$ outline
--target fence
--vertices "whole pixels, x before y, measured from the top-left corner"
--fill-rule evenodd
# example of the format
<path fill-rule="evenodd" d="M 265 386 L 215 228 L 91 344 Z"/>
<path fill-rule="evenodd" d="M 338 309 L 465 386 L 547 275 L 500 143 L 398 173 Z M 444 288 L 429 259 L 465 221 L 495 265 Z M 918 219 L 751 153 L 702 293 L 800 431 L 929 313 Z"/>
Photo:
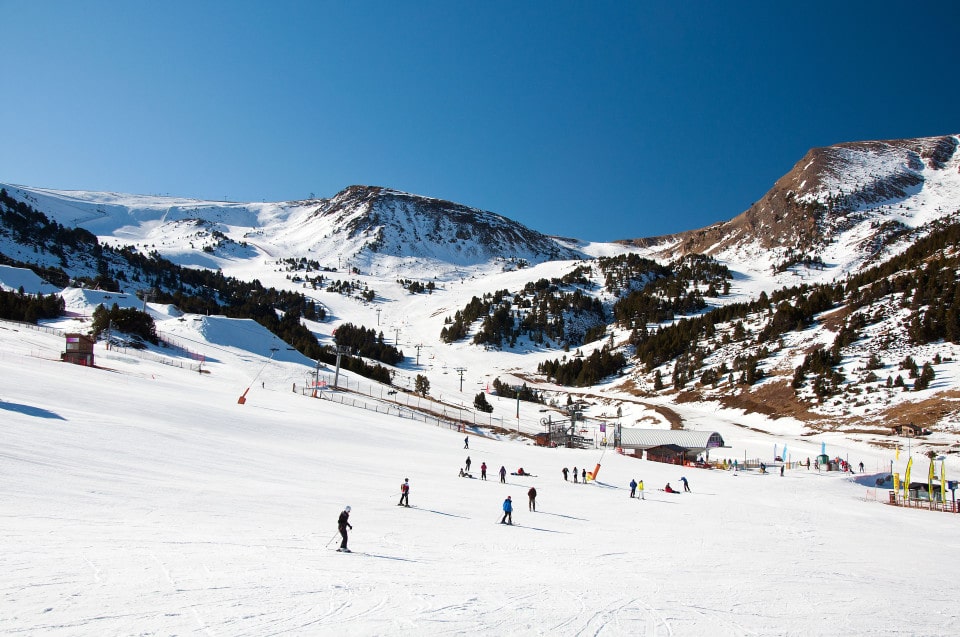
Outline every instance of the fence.
<path fill-rule="evenodd" d="M 119 353 L 128 356 L 159 363 L 170 366 L 188 369 L 192 371 L 202 372 L 202 356 L 192 363 L 194 353 L 185 352 L 192 359 L 185 359 L 181 357 L 170 357 L 159 354 L 143 349 L 127 347 L 110 343 L 108 342 L 105 347 L 106 351 Z"/>
<path fill-rule="evenodd" d="M 496 428 L 530 437 L 544 430 L 538 420 L 526 418 L 519 420 L 510 416 L 494 416 L 490 413 L 478 412 L 472 405 L 468 406 L 464 403 L 458 405 L 443 401 L 443 395 L 426 397 L 394 385 L 381 384 L 362 378 L 346 376 L 342 372 L 337 382 L 337 391 L 350 393 L 359 396 L 367 396 L 376 401 L 383 401 L 421 413 L 425 412 L 434 417 L 463 426 Z M 317 382 L 321 388 L 329 388 L 334 386 L 334 375 L 330 373 L 308 374 L 303 385 L 297 384 L 293 385 L 293 391 L 305 395 L 312 395 L 314 386 Z M 511 412 L 515 399 L 509 399 Z M 458 397 L 464 394 L 453 394 Z"/>
<path fill-rule="evenodd" d="M 371 403 L 364 400 L 362 395 L 329 391 L 317 391 L 315 397 L 351 407 L 418 421 L 462 432 L 466 423 L 462 421 L 455 421 L 439 415 L 413 409 L 409 409 L 397 404 L 386 404 L 378 402 Z M 314 397 L 314 389 L 302 386 L 299 391 L 302 395 Z M 295 385 L 293 391 L 298 391 Z"/>
<path fill-rule="evenodd" d="M 19 328 L 29 329 L 59 336 L 65 336 L 66 332 L 61 329 L 28 323 L 4 319 L 0 319 L 0 323 L 10 325 Z"/>
<path fill-rule="evenodd" d="M 934 492 L 934 498 L 932 499 L 923 491 L 919 491 L 911 489 L 908 497 L 903 497 L 903 491 L 899 491 L 889 490 L 888 504 L 909 508 L 913 508 L 952 513 L 960 513 L 960 507 L 955 499 L 952 501 L 940 500 L 937 492 Z"/>

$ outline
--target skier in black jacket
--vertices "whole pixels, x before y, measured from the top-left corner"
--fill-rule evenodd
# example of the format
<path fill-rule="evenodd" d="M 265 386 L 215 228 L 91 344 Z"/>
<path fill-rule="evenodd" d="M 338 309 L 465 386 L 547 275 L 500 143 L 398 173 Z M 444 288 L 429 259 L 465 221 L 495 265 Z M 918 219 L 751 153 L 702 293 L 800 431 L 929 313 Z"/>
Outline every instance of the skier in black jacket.
<path fill-rule="evenodd" d="M 338 551 L 343 552 L 351 552 L 347 547 L 348 537 L 347 528 L 353 529 L 348 520 L 351 507 L 347 505 L 338 518 L 338 527 L 342 540 L 341 545 Z"/>

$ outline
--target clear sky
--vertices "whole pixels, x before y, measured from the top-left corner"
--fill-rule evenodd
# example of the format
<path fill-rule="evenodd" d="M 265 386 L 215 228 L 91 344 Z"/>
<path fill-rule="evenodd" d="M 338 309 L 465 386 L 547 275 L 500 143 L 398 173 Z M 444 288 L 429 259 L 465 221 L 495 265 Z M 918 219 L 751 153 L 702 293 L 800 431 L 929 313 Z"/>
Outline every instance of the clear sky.
<path fill-rule="evenodd" d="M 578 2 L 344 1 L 150 1 L 0 0 L 0 181 L 36 186 L 249 201 L 274 201 L 332 195 L 351 184 L 381 185 L 492 210 L 546 233 L 595 240 L 642 237 L 702 227 L 737 215 L 759 198 L 811 148 L 847 141 L 960 134 L 958 87 L 960 5 L 953 1 L 910 4 L 899 1 L 716 2 L 632 0 Z"/>

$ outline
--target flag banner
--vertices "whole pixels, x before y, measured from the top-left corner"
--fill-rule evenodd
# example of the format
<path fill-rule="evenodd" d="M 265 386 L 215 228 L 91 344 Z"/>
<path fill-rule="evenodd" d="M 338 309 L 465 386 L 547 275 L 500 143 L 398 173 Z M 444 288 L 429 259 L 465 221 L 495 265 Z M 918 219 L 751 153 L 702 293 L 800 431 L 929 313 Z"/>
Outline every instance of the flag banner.
<path fill-rule="evenodd" d="M 911 476 L 912 462 L 912 457 L 908 459 L 908 460 L 905 472 L 904 479 L 904 499 L 909 499 L 910 480 Z"/>
<path fill-rule="evenodd" d="M 940 480 L 941 482 L 941 502 L 946 502 L 946 484 L 945 461 L 941 460 Z"/>

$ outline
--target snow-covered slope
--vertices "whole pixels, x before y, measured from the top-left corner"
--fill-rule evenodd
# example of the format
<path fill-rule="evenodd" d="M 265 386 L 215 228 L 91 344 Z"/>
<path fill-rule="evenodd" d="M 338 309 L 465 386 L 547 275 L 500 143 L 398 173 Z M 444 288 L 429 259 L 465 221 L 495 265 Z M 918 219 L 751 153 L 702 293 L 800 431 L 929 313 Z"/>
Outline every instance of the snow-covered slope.
<path fill-rule="evenodd" d="M 196 347 L 210 354 L 199 375 L 189 358 L 177 367 L 171 354 L 97 350 L 98 369 L 59 363 L 63 337 L 0 322 L 0 502 L 1 633 L 42 635 L 185 634 L 438 635 L 442 634 L 599 635 L 951 635 L 960 628 L 960 616 L 951 597 L 949 555 L 957 549 L 955 515 L 885 506 L 886 491 L 873 488 L 875 475 L 903 469 L 907 458 L 828 437 L 804 438 L 795 431 L 772 437 L 753 428 L 758 419 L 719 409 L 686 416 L 723 433 L 728 458 L 769 457 L 786 445 L 795 459 L 825 451 L 866 466 L 857 477 L 792 467 L 784 475 L 690 469 L 629 458 L 609 451 L 536 448 L 471 426 L 466 450 L 463 433 L 289 391 L 311 368 L 247 353 L 270 350 L 270 341 L 246 337 L 243 349 L 205 343 L 198 329 Z M 586 485 L 563 482 L 561 468 L 599 465 L 598 480 Z M 351 505 L 350 555 L 337 553 L 337 515 Z M 657 489 L 686 476 L 693 493 L 669 495 Z M 507 495 L 515 502 L 514 527 L 498 525 Z M 396 507 L 403 478 L 411 480 L 411 509 Z M 645 500 L 629 499 L 627 484 L 634 478 L 645 481 Z M 526 469 L 535 476 L 496 478 L 499 467 Z M 914 475 L 926 474 L 925 459 L 914 450 Z M 469 454 L 475 478 L 456 477 Z M 537 488 L 537 512 L 528 511 L 527 490 Z M 490 481 L 477 480 L 480 463 L 488 464 Z M 948 477 L 960 469 L 948 459 Z M 243 405 L 237 397 L 252 385 Z"/>
<path fill-rule="evenodd" d="M 271 203 L 240 203 L 201 201 L 167 197 L 76 191 L 61 191 L 0 183 L 14 199 L 26 202 L 66 227 L 82 227 L 99 236 L 104 242 L 120 246 L 133 245 L 145 254 L 154 250 L 182 264 L 216 269 L 237 261 L 304 257 L 330 268 L 355 268 L 392 276 L 430 269 L 439 277 L 456 277 L 461 269 L 498 263 L 538 263 L 548 260 L 576 259 L 586 255 L 568 242 L 553 239 L 497 214 L 450 202 L 377 187 L 351 186 L 330 199 Z"/>
<path fill-rule="evenodd" d="M 24 268 L 17 268 L 0 264 L 0 290 L 16 291 L 23 290 L 26 294 L 45 295 L 60 293 L 61 289 L 45 281 L 31 270 Z"/>

